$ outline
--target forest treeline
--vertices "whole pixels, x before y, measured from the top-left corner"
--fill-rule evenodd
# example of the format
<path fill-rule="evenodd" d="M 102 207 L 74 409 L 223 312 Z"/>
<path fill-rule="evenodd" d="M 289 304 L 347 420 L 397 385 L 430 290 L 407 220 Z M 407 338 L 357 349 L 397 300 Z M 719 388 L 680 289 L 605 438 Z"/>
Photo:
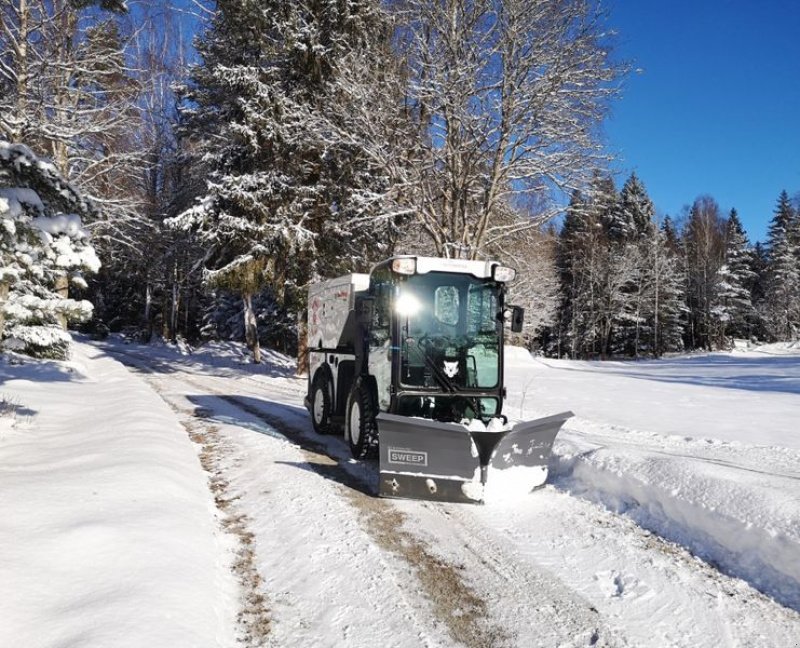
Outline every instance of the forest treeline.
<path fill-rule="evenodd" d="M 750 246 L 735 212 L 724 215 L 711 197 L 700 198 L 679 218 L 658 220 L 642 182 L 633 175 L 618 192 L 608 174 L 612 160 L 602 142 L 601 126 L 629 68 L 617 59 L 601 2 L 593 0 L 199 0 L 152 3 L 117 0 L 0 0 L 0 140 L 7 154 L 0 156 L 0 215 L 4 220 L 0 297 L 5 316 L 0 322 L 6 344 L 39 327 L 53 328 L 66 319 L 86 320 L 90 301 L 94 317 L 81 325 L 89 332 L 121 331 L 141 339 L 245 339 L 257 359 L 261 343 L 292 353 L 302 332 L 302 311 L 309 281 L 366 269 L 394 252 L 499 259 L 519 268 L 513 299 L 528 310 L 524 342 L 553 354 L 579 357 L 657 355 L 682 349 L 723 347 L 733 338 L 797 339 L 800 242 L 797 207 L 782 193 L 766 244 Z M 40 226 L 63 212 L 78 213 L 102 264 L 66 262 L 57 252 L 87 245 L 84 229 L 43 231 Z M 67 182 L 85 208 L 77 211 L 47 188 Z M 37 174 L 22 173 L 18 160 L 46 160 L 32 164 Z M 23 191 L 36 185 L 38 200 Z"/>

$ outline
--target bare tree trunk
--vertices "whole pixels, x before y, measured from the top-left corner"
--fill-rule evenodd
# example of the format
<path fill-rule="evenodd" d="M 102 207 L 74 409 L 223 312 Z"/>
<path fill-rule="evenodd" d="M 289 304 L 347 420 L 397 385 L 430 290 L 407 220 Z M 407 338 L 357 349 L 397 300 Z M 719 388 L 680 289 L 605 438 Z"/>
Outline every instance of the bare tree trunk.
<path fill-rule="evenodd" d="M 176 278 L 174 278 L 172 286 L 172 296 L 170 316 L 170 339 L 174 341 L 177 337 L 177 329 L 179 313 L 179 298 L 180 300 L 179 286 Z"/>
<path fill-rule="evenodd" d="M 252 304 L 252 293 L 244 293 L 242 296 L 244 308 L 244 315 L 245 337 L 247 346 L 253 354 L 254 363 L 261 363 L 261 352 L 258 337 L 257 322 L 254 310 Z"/>
<path fill-rule="evenodd" d="M 655 358 L 660 358 L 659 339 L 659 331 L 660 321 L 659 317 L 660 303 L 660 268 L 657 261 L 656 263 L 655 280 L 655 298 L 654 321 L 654 333 L 653 354 Z M 656 255 L 658 254 L 658 250 L 656 247 Z"/>
<path fill-rule="evenodd" d="M 69 284 L 67 274 L 62 274 L 57 277 L 55 281 L 55 292 L 63 299 L 69 299 Z M 66 330 L 68 322 L 67 316 L 61 313 L 58 317 L 58 322 L 62 329 Z"/>
<path fill-rule="evenodd" d="M 19 33 L 17 47 L 17 77 L 16 90 L 17 118 L 21 118 L 25 113 L 28 96 L 28 41 L 29 35 L 28 31 L 29 9 L 27 5 L 27 0 L 20 0 L 18 12 L 19 18 Z M 24 133 L 16 132 L 17 137 L 21 141 Z"/>
<path fill-rule="evenodd" d="M 145 304 L 144 317 L 148 340 L 152 337 L 152 323 L 151 319 L 152 303 L 152 287 L 150 283 L 146 284 Z"/>

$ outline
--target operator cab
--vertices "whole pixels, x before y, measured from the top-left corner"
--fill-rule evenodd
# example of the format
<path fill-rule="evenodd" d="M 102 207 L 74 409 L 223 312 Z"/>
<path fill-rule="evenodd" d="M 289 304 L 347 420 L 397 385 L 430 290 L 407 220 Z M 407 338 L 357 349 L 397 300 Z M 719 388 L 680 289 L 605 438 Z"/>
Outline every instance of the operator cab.
<path fill-rule="evenodd" d="M 368 339 L 369 374 L 375 377 L 380 410 L 405 416 L 415 416 L 441 421 L 488 420 L 501 414 L 503 395 L 502 376 L 504 306 L 505 282 L 513 278 L 514 271 L 496 263 L 416 257 L 394 257 L 373 268 L 370 281 L 371 317 Z"/>

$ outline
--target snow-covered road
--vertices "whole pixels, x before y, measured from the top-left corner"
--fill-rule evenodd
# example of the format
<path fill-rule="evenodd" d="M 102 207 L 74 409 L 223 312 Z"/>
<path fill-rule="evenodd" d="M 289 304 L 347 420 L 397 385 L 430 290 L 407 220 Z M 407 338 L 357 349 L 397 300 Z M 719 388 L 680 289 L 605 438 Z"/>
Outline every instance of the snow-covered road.
<path fill-rule="evenodd" d="M 737 398 L 729 398 L 719 357 L 685 359 L 691 366 L 674 368 L 695 376 L 676 385 L 656 364 L 543 363 L 513 353 L 508 364 L 509 413 L 528 417 L 563 408 L 567 401 L 579 416 L 560 437 L 551 485 L 522 501 L 478 507 L 373 499 L 374 467 L 350 462 L 342 440 L 315 436 L 301 404 L 305 386 L 286 366 L 265 370 L 237 364 L 219 350 L 181 357 L 170 350 L 114 345 L 107 350 L 140 372 L 182 417 L 203 421 L 219 434 L 219 467 L 237 511 L 247 519 L 272 620 L 269 636 L 271 645 L 423 645 L 664 646 L 791 645 L 800 634 L 799 606 L 800 462 L 788 423 L 798 411 L 798 395 L 785 387 L 798 375 L 797 357 L 775 369 L 766 357 L 758 370 L 773 371 L 770 391 L 753 376 Z M 759 428 L 772 445 L 746 445 L 730 422 L 750 416 L 752 390 L 773 413 Z M 705 412 L 701 420 L 669 421 L 687 408 Z M 787 608 L 755 590 L 753 585 L 781 601 Z M 702 372 L 716 373 L 714 385 Z M 616 393 L 616 407 L 605 404 Z M 723 574 L 697 555 L 722 568 Z"/>
<path fill-rule="evenodd" d="M 386 646 L 795 646 L 800 632 L 800 463 L 796 429 L 800 357 L 779 351 L 681 358 L 659 363 L 577 363 L 537 360 L 511 349 L 507 360 L 508 414 L 528 418 L 570 407 L 577 414 L 557 440 L 549 485 L 523 499 L 476 507 L 374 498 L 375 466 L 352 461 L 342 439 L 314 435 L 302 403 L 306 383 L 294 377 L 292 362 L 274 353 L 265 367 L 249 365 L 236 345 L 211 345 L 185 355 L 170 347 L 111 343 L 77 345 L 72 363 L 0 364 L 0 494 L 0 645 L 51 646 L 230 646 L 235 645 Z M 760 420 L 756 443 L 746 427 Z"/>

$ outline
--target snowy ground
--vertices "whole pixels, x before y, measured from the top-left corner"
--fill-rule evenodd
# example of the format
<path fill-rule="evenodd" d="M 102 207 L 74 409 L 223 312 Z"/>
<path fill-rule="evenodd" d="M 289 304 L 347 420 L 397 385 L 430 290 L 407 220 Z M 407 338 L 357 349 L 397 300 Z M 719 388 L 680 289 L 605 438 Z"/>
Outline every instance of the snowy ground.
<path fill-rule="evenodd" d="M 231 645 L 236 634 L 251 644 L 321 646 L 795 646 L 800 636 L 800 434 L 800 353 L 780 348 L 647 362 L 582 363 L 536 359 L 512 350 L 507 363 L 510 415 L 525 418 L 570 409 L 576 413 L 558 439 L 549 485 L 521 501 L 473 507 L 374 499 L 374 466 L 352 463 L 340 438 L 315 437 L 301 403 L 306 384 L 292 376 L 292 364 L 276 354 L 267 367 L 246 364 L 237 345 L 217 345 L 186 356 L 169 347 L 112 344 L 78 346 L 77 364 L 33 363 L 20 367 L 0 365 L 0 394 L 17 408 L 16 424 L 0 414 L 0 486 L 6 511 L 0 527 L 0 645 Z M 137 377 L 101 355 L 99 349 L 131 366 Z M 129 622 L 136 617 L 150 620 L 143 629 Z M 87 493 L 105 498 L 97 509 Z M 237 606 L 249 614 L 235 622 Z M 176 630 L 192 629 L 176 641 Z"/>
<path fill-rule="evenodd" d="M 236 584 L 231 573 L 232 540 L 218 530 L 213 502 L 193 446 L 167 405 L 142 381 L 133 377 L 119 363 L 86 346 L 78 345 L 72 362 L 60 363 L 23 359 L 24 364 L 0 364 L 0 396 L 8 405 L 0 426 L 0 646 L 31 648 L 57 646 L 173 646 L 230 645 L 235 640 Z"/>

